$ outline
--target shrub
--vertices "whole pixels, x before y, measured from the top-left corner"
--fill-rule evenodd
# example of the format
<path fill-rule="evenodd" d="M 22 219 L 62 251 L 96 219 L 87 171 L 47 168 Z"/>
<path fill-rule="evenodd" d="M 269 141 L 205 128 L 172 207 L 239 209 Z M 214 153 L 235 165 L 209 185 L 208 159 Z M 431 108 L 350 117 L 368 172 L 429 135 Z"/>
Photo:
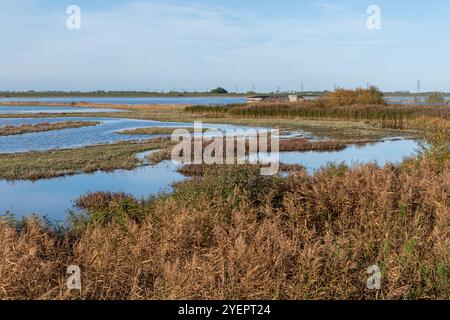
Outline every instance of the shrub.
<path fill-rule="evenodd" d="M 355 90 L 338 89 L 334 92 L 332 92 L 326 95 L 327 103 L 331 106 L 341 106 L 364 105 L 384 105 L 386 104 L 383 93 L 379 89 L 375 87 L 370 87 L 369 89 L 365 89 L 359 88 Z"/>
<path fill-rule="evenodd" d="M 446 100 L 445 101 L 445 97 L 442 93 L 438 92 L 434 92 L 430 94 L 429 95 L 426 100 L 427 103 L 440 105 L 441 104 L 445 104 Z"/>
<path fill-rule="evenodd" d="M 421 155 L 429 160 L 434 161 L 441 165 L 450 162 L 450 127 L 448 124 L 441 121 L 433 121 L 424 131 L 422 140 L 420 144 L 420 151 Z"/>
<path fill-rule="evenodd" d="M 112 222 L 118 223 L 122 225 L 128 219 L 139 221 L 144 217 L 145 213 L 140 203 L 133 196 L 122 193 L 100 192 L 90 193 L 79 198 L 75 202 L 75 206 L 83 211 L 87 216 L 87 220 L 90 223 L 105 225 Z"/>

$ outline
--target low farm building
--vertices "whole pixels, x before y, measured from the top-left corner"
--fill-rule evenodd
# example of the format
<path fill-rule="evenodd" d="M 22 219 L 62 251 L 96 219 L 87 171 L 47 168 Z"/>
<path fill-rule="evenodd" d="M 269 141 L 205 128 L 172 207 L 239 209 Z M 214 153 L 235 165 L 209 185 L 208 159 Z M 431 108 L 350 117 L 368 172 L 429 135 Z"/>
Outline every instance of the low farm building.
<path fill-rule="evenodd" d="M 297 102 L 305 99 L 304 98 L 304 97 L 297 95 L 293 94 L 291 95 L 281 94 L 279 95 L 259 95 L 251 96 L 247 97 L 247 103 L 266 102 Z"/>

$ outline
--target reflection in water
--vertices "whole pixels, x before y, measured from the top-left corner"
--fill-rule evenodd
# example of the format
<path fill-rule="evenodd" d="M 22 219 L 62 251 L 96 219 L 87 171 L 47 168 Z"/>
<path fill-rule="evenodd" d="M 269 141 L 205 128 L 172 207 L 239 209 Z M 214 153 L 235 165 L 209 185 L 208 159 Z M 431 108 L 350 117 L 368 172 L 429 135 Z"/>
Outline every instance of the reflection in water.
<path fill-rule="evenodd" d="M 98 172 L 91 174 L 82 174 L 60 178 L 39 180 L 35 182 L 25 181 L 6 182 L 0 179 L 0 215 L 9 211 L 19 217 L 34 213 L 48 217 L 53 220 L 64 220 L 68 209 L 72 209 L 72 203 L 80 196 L 90 192 L 105 191 L 129 193 L 139 198 L 145 197 L 162 192 L 170 192 L 172 183 L 185 179 L 176 172 L 176 165 L 171 162 L 166 162 L 155 166 L 145 166 L 132 171 L 118 170 L 112 173 Z"/>
<path fill-rule="evenodd" d="M 145 120 L 123 119 L 99 118 L 84 118 L 80 117 L 68 118 L 61 117 L 62 118 L 31 119 L 0 119 L 0 126 L 27 124 L 34 124 L 47 122 L 74 121 L 100 121 L 101 124 L 94 126 L 60 130 L 9 136 L 0 136 L 0 153 L 11 153 L 32 151 L 41 151 L 53 149 L 70 148 L 74 148 L 92 145 L 123 141 L 140 140 L 149 138 L 149 135 L 128 135 L 116 134 L 120 131 L 149 127 L 168 127 L 173 128 L 188 127 L 192 127 L 194 123 L 164 122 Z M 203 128 L 214 128 L 222 130 L 245 128 L 244 126 L 238 126 L 222 124 L 203 124 Z"/>
<path fill-rule="evenodd" d="M 314 151 L 306 152 L 284 152 L 280 153 L 280 162 L 287 164 L 298 164 L 302 165 L 311 173 L 331 163 L 338 164 L 342 163 L 351 166 L 374 162 L 381 166 L 387 163 L 396 163 L 400 162 L 406 158 L 415 155 L 419 146 L 418 143 L 412 140 L 389 140 L 384 142 L 364 145 L 353 145 L 341 151 L 335 152 L 318 152 Z M 256 156 L 251 156 L 250 159 L 254 160 Z"/>
<path fill-rule="evenodd" d="M 412 140 L 401 140 L 397 141 L 388 141 L 367 145 L 357 145 L 351 146 L 344 150 L 337 152 L 309 152 L 301 153 L 297 152 L 289 153 L 284 153 L 280 155 L 280 161 L 287 164 L 302 164 L 311 173 L 330 163 L 340 164 L 344 163 L 350 166 L 367 163 L 374 162 L 381 166 L 387 163 L 396 163 L 400 162 L 407 157 L 413 156 L 418 148 L 418 143 Z"/>
<path fill-rule="evenodd" d="M 68 209 L 72 208 L 72 201 L 80 196 L 89 192 L 103 191 L 122 192 L 128 193 L 140 198 L 163 191 L 171 191 L 170 187 L 173 182 L 184 180 L 182 176 L 176 172 L 177 166 L 169 161 L 158 165 L 141 167 L 133 171 L 127 171 L 121 170 L 111 173 L 98 172 L 93 174 L 83 174 L 61 178 L 40 180 L 36 182 L 20 181 L 14 182 L 0 181 L 0 214 L 9 211 L 19 216 L 35 213 L 45 215 L 54 220 L 63 220 Z M 380 165 L 390 162 L 400 162 L 403 158 L 413 155 L 417 147 L 417 142 L 406 140 L 400 140 L 361 146 L 352 146 L 343 151 L 335 152 L 308 152 L 302 153 L 296 152 L 280 154 L 281 162 L 292 164 L 303 164 L 310 173 L 329 163 L 346 163 L 350 165 L 359 163 L 376 162 Z"/>

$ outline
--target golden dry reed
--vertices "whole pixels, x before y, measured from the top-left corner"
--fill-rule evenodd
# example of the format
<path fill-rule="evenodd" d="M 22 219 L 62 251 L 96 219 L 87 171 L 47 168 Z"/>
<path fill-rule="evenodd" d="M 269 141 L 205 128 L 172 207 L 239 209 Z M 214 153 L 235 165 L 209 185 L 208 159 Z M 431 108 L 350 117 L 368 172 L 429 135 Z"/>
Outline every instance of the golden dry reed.
<path fill-rule="evenodd" d="M 339 89 L 315 100 L 306 100 L 295 103 L 273 102 L 267 102 L 221 106 L 195 106 L 187 107 L 184 111 L 196 114 L 219 114 L 223 116 L 247 118 L 265 118 L 327 120 L 358 121 L 366 121 L 378 126 L 391 129 L 422 129 L 424 125 L 435 119 L 441 119 L 450 128 L 450 107 L 431 104 L 427 106 L 413 105 L 388 105 L 385 101 L 381 92 L 377 88 L 373 87 L 368 89 L 359 89 L 351 90 Z"/>
<path fill-rule="evenodd" d="M 286 177 L 261 175 L 258 167 L 246 166 L 217 167 L 206 171 L 204 176 L 176 184 L 174 192 L 145 200 L 138 200 L 125 194 L 99 193 L 86 195 L 76 202 L 81 211 L 73 215 L 67 228 L 54 228 L 33 217 L 19 222 L 6 218 L 0 219 L 0 299 L 450 299 L 450 131 L 437 125 L 425 142 L 417 159 L 409 159 L 398 165 L 379 166 L 370 164 L 349 168 L 342 165 L 331 165 L 311 175 L 298 168 Z M 66 267 L 77 264 L 81 269 L 81 290 L 68 290 L 65 279 Z M 367 269 L 375 264 L 381 269 L 381 288 L 373 291 L 367 288 Z"/>
<path fill-rule="evenodd" d="M 77 204 L 86 211 L 86 216 L 76 216 L 69 230 L 55 230 L 34 219 L 28 219 L 18 225 L 5 221 L 0 223 L 0 299 L 344 299 L 450 299 L 450 172 L 448 163 L 438 168 L 432 161 L 423 159 L 404 163 L 399 166 L 388 165 L 382 168 L 370 164 L 351 169 L 342 166 L 330 167 L 310 176 L 304 171 L 297 171 L 286 178 L 262 177 L 256 168 L 224 168 L 178 185 L 173 194 L 146 201 L 139 201 L 126 195 L 96 194 L 84 197 Z M 69 292 L 64 279 L 66 267 L 73 264 L 81 266 L 82 290 Z M 378 292 L 366 289 L 367 268 L 375 264 L 382 269 L 382 287 Z"/>

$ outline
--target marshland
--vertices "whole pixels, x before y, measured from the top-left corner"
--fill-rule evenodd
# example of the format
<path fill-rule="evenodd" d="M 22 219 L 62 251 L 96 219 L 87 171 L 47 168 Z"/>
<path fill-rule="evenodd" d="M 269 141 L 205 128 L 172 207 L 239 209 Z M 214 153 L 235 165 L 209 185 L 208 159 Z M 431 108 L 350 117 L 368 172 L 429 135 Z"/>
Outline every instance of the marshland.
<path fill-rule="evenodd" d="M 0 301 L 11 300 L 12 314 L 31 308 L 22 308 L 23 300 L 42 300 L 71 301 L 142 300 L 145 315 L 162 313 L 169 318 L 270 317 L 301 313 L 310 306 L 313 314 L 331 310 L 329 303 L 306 303 L 310 300 L 360 300 L 368 302 L 363 314 L 382 309 L 370 306 L 377 300 L 450 300 L 450 102 L 449 59 L 450 1 L 336 1 L 139 0 L 89 1 L 0 0 Z M 254 306 L 265 306 L 263 316 Z M 404 311 L 415 311 L 408 302 Z"/>
<path fill-rule="evenodd" d="M 1 299 L 450 299 L 450 108 L 443 105 L 411 105 L 387 103 L 380 90 L 372 89 L 338 90 L 315 99 L 291 103 L 235 103 L 241 97 L 188 100 L 177 98 L 180 105 L 157 98 L 158 104 L 146 104 L 145 97 L 135 103 L 106 97 L 104 101 L 83 102 L 70 98 L 0 101 L 0 127 L 16 134 L 0 137 L 0 209 L 4 215 L 0 222 L 0 285 Z M 191 130 L 194 121 L 202 121 L 205 128 L 220 131 L 248 128 L 280 129 L 280 173 L 274 176 L 262 176 L 257 165 L 181 165 L 170 162 L 171 141 L 170 134 L 175 128 Z M 83 272 L 83 290 L 68 292 L 64 281 L 66 266 L 78 264 Z M 366 289 L 367 266 L 380 265 L 384 286 L 375 292 Z"/>
<path fill-rule="evenodd" d="M 73 128 L 78 128 L 86 126 L 94 126 L 100 123 L 96 122 L 71 121 L 64 122 L 49 123 L 29 124 L 24 124 L 16 126 L 6 126 L 0 127 L 0 136 L 17 135 L 26 133 L 39 132 L 58 130 Z"/>

